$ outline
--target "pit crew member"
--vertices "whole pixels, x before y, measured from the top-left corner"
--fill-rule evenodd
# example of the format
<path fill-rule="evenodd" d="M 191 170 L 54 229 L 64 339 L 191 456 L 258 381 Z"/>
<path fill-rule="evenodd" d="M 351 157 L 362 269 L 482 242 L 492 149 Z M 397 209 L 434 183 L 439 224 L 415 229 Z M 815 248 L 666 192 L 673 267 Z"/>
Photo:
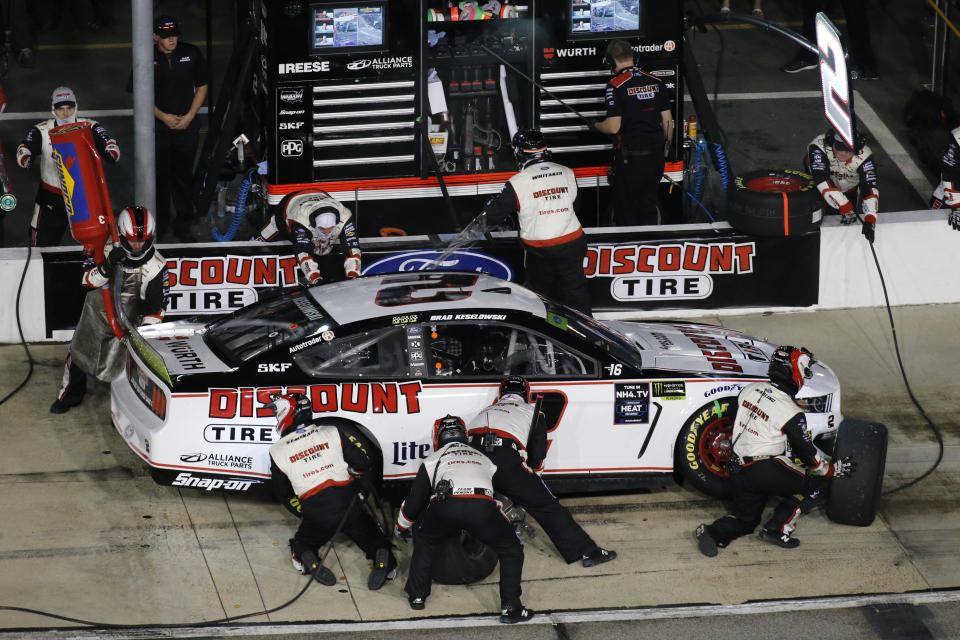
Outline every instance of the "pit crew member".
<path fill-rule="evenodd" d="M 635 65 L 633 48 L 624 40 L 613 40 L 607 46 L 604 61 L 614 74 L 605 87 L 606 118 L 594 124 L 594 128 L 601 133 L 618 136 L 618 144 L 612 166 L 614 180 L 612 185 L 616 223 L 620 225 L 658 225 L 658 193 L 665 166 L 665 147 L 672 139 L 674 125 L 667 88 L 659 78 L 643 71 Z"/>
<path fill-rule="evenodd" d="M 757 382 L 747 385 L 738 396 L 738 409 L 732 434 L 735 463 L 732 475 L 734 489 L 733 512 L 708 524 L 700 524 L 695 532 L 700 552 L 712 558 L 733 540 L 750 533 L 760 524 L 763 510 L 770 496 L 780 496 L 781 500 L 759 534 L 761 539 L 787 549 L 798 547 L 800 541 L 792 535 L 800 515 L 822 505 L 825 499 L 826 479 L 850 476 L 855 463 L 848 457 L 832 462 L 810 441 L 803 412 L 794 399 L 806 379 L 811 377 L 812 354 L 804 349 L 781 345 L 771 356 L 768 374 L 771 382 Z M 795 458 L 803 462 L 803 467 L 795 463 Z"/>
<path fill-rule="evenodd" d="M 395 577 L 397 564 L 386 539 L 376 521 L 355 502 L 361 499 L 358 478 L 370 470 L 371 461 L 361 442 L 355 437 L 342 432 L 336 426 L 313 423 L 311 400 L 303 393 L 287 393 L 274 396 L 271 405 L 277 418 L 277 429 L 282 438 L 270 447 L 272 484 L 275 496 L 294 515 L 303 519 L 290 542 L 293 566 L 304 574 L 312 573 L 317 581 L 330 587 L 338 581 L 330 570 L 322 566 L 318 553 L 319 548 L 330 540 L 342 525 L 342 531 L 356 543 L 373 562 L 373 568 L 368 578 L 368 589 L 379 590 L 387 580 Z"/>
<path fill-rule="evenodd" d="M 535 416 L 535 409 L 529 402 L 529 385 L 525 377 L 511 376 L 501 381 L 498 399 L 469 422 L 468 431 L 471 446 L 484 453 L 497 466 L 493 481 L 495 490 L 522 507 L 537 520 L 568 564 L 580 560 L 585 568 L 616 559 L 616 552 L 600 548 L 575 521 L 570 513 L 549 490 L 537 472 L 541 471 L 547 448 L 547 436 L 541 413 Z"/>
<path fill-rule="evenodd" d="M 253 240 L 262 241 L 289 240 L 294 246 L 305 283 L 332 282 L 359 276 L 361 267 L 361 254 L 359 241 L 350 210 L 327 193 L 319 190 L 306 190 L 293 195 L 283 208 L 268 221 Z M 343 255 L 335 251 L 336 245 L 340 246 Z"/>
<path fill-rule="evenodd" d="M 395 529 L 396 536 L 405 537 L 413 527 L 414 548 L 406 588 L 411 609 L 422 610 L 431 590 L 431 567 L 436 553 L 447 538 L 465 530 L 497 552 L 500 565 L 500 622 L 509 624 L 532 619 L 534 612 L 524 607 L 520 601 L 523 558 L 522 544 L 509 521 L 493 497 L 493 476 L 497 467 L 481 453 L 468 445 L 465 424 L 460 417 L 448 415 L 434 422 L 434 452 L 423 461 L 407 496 L 401 506 Z"/>
<path fill-rule="evenodd" d="M 512 142 L 514 152 L 520 171 L 508 180 L 501 192 L 486 202 L 483 212 L 489 222 L 497 225 L 516 211 L 519 224 L 519 235 L 525 250 L 526 286 L 552 299 L 567 305 L 588 315 L 592 314 L 592 304 L 583 266 L 587 245 L 584 233 L 574 208 L 577 192 L 577 182 L 572 170 L 563 165 L 550 161 L 550 154 L 542 133 L 536 129 L 522 129 L 514 135 Z"/>
<path fill-rule="evenodd" d="M 53 118 L 37 123 L 30 129 L 17 149 L 17 164 L 27 170 L 39 161 L 40 179 L 33 214 L 30 225 L 32 246 L 46 247 L 58 245 L 68 225 L 68 218 L 60 186 L 59 172 L 52 154 L 53 150 L 49 135 L 50 129 L 74 122 L 87 122 L 91 124 L 94 143 L 101 157 L 112 163 L 119 162 L 120 150 L 116 140 L 95 120 L 77 117 L 77 99 L 73 90 L 68 87 L 58 87 L 52 92 L 51 107 Z"/>
<path fill-rule="evenodd" d="M 859 204 L 863 215 L 862 233 L 872 244 L 875 234 L 875 227 L 879 204 L 878 178 L 870 147 L 858 135 L 856 151 L 831 129 L 824 134 L 817 136 L 808 146 L 805 162 L 824 201 L 841 216 L 841 224 L 851 224 L 857 220 L 855 208 Z"/>
<path fill-rule="evenodd" d="M 951 139 L 941 160 L 941 182 L 934 193 L 931 204 L 931 208 L 936 209 L 946 207 L 948 211 L 948 222 L 955 230 L 960 230 L 960 127 L 953 129 Z"/>
<path fill-rule="evenodd" d="M 111 283 L 117 266 L 122 266 L 123 277 L 118 291 L 114 290 L 114 296 L 119 295 L 126 315 L 132 323 L 144 325 L 162 322 L 169 293 L 169 275 L 165 259 L 155 248 L 156 223 L 152 213 L 142 206 L 129 206 L 117 216 L 116 223 L 119 240 L 115 246 L 110 239 L 104 244 L 104 259 L 96 265 L 92 256 L 88 258 L 82 278 L 82 286 L 88 290 L 66 360 L 61 388 L 50 409 L 51 413 L 60 414 L 81 403 L 86 391 L 88 373 L 103 382 L 111 382 L 124 366 L 125 349 L 114 333 L 109 322 L 102 295 L 92 290 Z"/>

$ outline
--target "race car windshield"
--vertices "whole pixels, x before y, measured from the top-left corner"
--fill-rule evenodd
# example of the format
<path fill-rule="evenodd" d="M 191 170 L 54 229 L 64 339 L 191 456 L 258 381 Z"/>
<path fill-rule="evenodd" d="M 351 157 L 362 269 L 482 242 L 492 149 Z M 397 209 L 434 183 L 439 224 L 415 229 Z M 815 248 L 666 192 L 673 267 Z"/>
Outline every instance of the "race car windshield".
<path fill-rule="evenodd" d="M 547 319 L 549 323 L 579 336 L 584 340 L 598 348 L 609 353 L 626 364 L 639 370 L 643 369 L 642 359 L 635 345 L 626 337 L 612 329 L 598 322 L 593 318 L 573 311 L 566 307 L 557 305 L 542 298 L 547 308 Z"/>
<path fill-rule="evenodd" d="M 296 291 L 242 309 L 210 325 L 204 337 L 208 345 L 222 360 L 235 367 L 280 345 L 309 344 L 311 340 L 320 343 L 325 332 L 329 332 L 337 325 L 308 294 L 302 291 Z"/>

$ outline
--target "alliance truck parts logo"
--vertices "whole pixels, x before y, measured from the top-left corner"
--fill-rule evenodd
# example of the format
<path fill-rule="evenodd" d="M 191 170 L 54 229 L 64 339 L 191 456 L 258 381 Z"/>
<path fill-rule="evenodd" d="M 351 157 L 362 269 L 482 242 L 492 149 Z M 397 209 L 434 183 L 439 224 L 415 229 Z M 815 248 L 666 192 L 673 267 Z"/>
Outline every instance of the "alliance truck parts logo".
<path fill-rule="evenodd" d="M 631 301 L 665 299 L 705 299 L 713 293 L 713 274 L 753 274 L 757 248 L 754 242 L 729 242 L 707 243 L 685 242 L 680 244 L 593 246 L 588 247 L 584 271 L 588 278 L 611 277 L 611 296 L 618 301 Z"/>
<path fill-rule="evenodd" d="M 353 61 L 346 64 L 346 70 L 356 71 L 369 68 L 379 70 L 406 68 L 413 68 L 413 56 L 397 56 L 392 57 L 366 58 Z"/>

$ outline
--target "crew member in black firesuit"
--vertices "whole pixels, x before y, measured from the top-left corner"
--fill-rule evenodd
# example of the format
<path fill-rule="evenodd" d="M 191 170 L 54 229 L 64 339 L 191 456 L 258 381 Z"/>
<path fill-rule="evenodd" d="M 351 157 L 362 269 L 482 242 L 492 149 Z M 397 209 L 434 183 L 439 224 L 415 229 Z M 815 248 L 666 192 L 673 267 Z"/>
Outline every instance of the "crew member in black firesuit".
<path fill-rule="evenodd" d="M 333 197 L 321 190 L 306 190 L 296 194 L 273 216 L 253 239 L 260 241 L 289 240 L 294 246 L 297 258 L 305 283 L 332 282 L 359 276 L 361 267 L 361 253 L 356 230 L 353 223 L 351 211 Z M 334 250 L 339 243 L 343 256 Z"/>
<path fill-rule="evenodd" d="M 513 527 L 493 497 L 493 477 L 496 467 L 485 456 L 468 445 L 465 426 L 462 418 L 449 415 L 434 422 L 434 452 L 423 461 L 406 498 L 401 506 L 395 530 L 397 537 L 406 537 L 413 526 L 414 549 L 405 590 L 412 610 L 423 610 L 431 589 L 431 567 L 436 553 L 447 538 L 465 530 L 495 551 L 500 562 L 500 623 L 515 623 L 532 619 L 534 612 L 524 607 L 520 600 L 523 557 L 522 545 Z"/>
<path fill-rule="evenodd" d="M 568 564 L 580 560 L 585 568 L 616 559 L 616 552 L 600 548 L 575 521 L 567 509 L 561 505 L 539 476 L 547 450 L 547 437 L 542 415 L 534 416 L 534 408 L 529 402 L 529 385 L 525 378 L 518 376 L 507 377 L 501 384 L 498 399 L 469 422 L 468 429 L 470 444 L 487 455 L 497 468 L 493 480 L 495 489 L 523 508 L 537 520 Z"/>
<path fill-rule="evenodd" d="M 90 122 L 94 143 L 101 157 L 108 162 L 117 163 L 120 157 L 120 151 L 116 141 L 111 137 L 103 126 L 93 119 L 77 117 L 77 99 L 73 90 L 68 87 L 57 87 L 52 94 L 52 118 L 38 123 L 31 128 L 17 149 L 17 162 L 20 167 L 28 169 L 39 159 L 40 171 L 40 180 L 32 219 L 30 224 L 32 245 L 42 247 L 58 245 L 68 225 L 68 218 L 60 186 L 59 172 L 52 155 L 52 147 L 49 135 L 50 129 L 74 122 Z"/>
<path fill-rule="evenodd" d="M 190 226 L 194 216 L 191 195 L 194 162 L 198 146 L 200 125 L 196 116 L 206 99 L 208 88 L 208 68 L 200 49 L 194 45 L 180 41 L 179 23 L 172 17 L 160 14 L 154 23 L 155 145 L 158 238 L 164 239 L 171 224 L 170 215 L 171 197 L 175 210 L 175 218 L 172 222 L 174 236 L 184 242 L 191 241 Z M 127 87 L 128 93 L 133 91 L 132 74 Z"/>
<path fill-rule="evenodd" d="M 960 230 L 960 127 L 953 129 L 951 139 L 941 160 L 941 180 L 931 200 L 931 208 L 938 209 L 946 207 L 948 212 L 948 222 L 955 230 Z"/>
<path fill-rule="evenodd" d="M 858 135 L 856 151 L 831 129 L 824 134 L 818 136 L 809 144 L 805 162 L 825 203 L 840 215 L 842 224 L 851 224 L 857 221 L 855 207 L 859 204 L 863 214 L 862 233 L 872 244 L 875 234 L 875 227 L 879 205 L 878 178 L 870 147 Z"/>
<path fill-rule="evenodd" d="M 552 299 L 567 305 L 588 315 L 592 315 L 592 304 L 584 270 L 584 263 L 587 245 L 584 233 L 573 206 L 577 196 L 577 183 L 573 171 L 566 166 L 550 161 L 550 154 L 542 133 L 536 129 L 522 129 L 513 136 L 512 145 L 520 171 L 509 179 L 501 192 L 487 201 L 482 214 L 495 226 L 512 213 L 517 212 L 520 239 L 525 249 L 526 286 Z"/>
<path fill-rule="evenodd" d="M 614 211 L 616 224 L 623 226 L 658 224 L 658 193 L 665 166 L 665 148 L 672 140 L 674 125 L 667 88 L 660 79 L 643 71 L 636 66 L 631 46 L 626 40 L 613 40 L 607 46 L 604 61 L 610 67 L 614 77 L 608 81 L 605 91 L 606 118 L 594 124 L 595 129 L 601 133 L 618 136 L 618 144 L 613 163 L 613 185 Z"/>
<path fill-rule="evenodd" d="M 270 447 L 272 483 L 275 496 L 294 515 L 303 519 L 290 544 L 292 561 L 295 568 L 305 574 L 312 573 L 317 581 L 328 586 L 337 583 L 334 574 L 321 564 L 318 549 L 332 538 L 342 523 L 342 531 L 361 548 L 374 565 L 368 579 L 369 590 L 381 589 L 386 580 L 395 578 L 397 563 L 390 549 L 390 543 L 375 520 L 356 503 L 361 499 L 358 479 L 371 470 L 371 460 L 359 439 L 340 430 L 335 426 L 314 423 L 311 401 L 304 393 L 289 393 L 273 395 L 271 405 L 278 420 L 277 429 L 282 437 Z"/>
<path fill-rule="evenodd" d="M 782 499 L 759 534 L 762 540 L 787 548 L 796 548 L 800 541 L 791 536 L 801 515 L 823 504 L 826 479 L 850 476 L 855 465 L 849 456 L 831 463 L 809 439 L 804 413 L 794 399 L 806 379 L 812 377 L 813 355 L 804 349 L 781 345 L 771 356 L 768 374 L 771 382 L 757 382 L 747 385 L 738 396 L 739 406 L 732 434 L 736 469 L 732 475 L 734 491 L 732 513 L 716 520 L 711 525 L 701 524 L 695 532 L 700 552 L 711 557 L 717 555 L 717 549 L 726 547 L 732 540 L 752 532 L 760 523 L 763 511 L 769 497 L 779 495 Z M 804 467 L 795 463 L 794 458 L 802 460 Z"/>
<path fill-rule="evenodd" d="M 85 261 L 82 282 L 84 289 L 88 290 L 70 347 L 58 396 L 50 408 L 51 413 L 60 414 L 81 403 L 86 391 L 87 373 L 104 382 L 111 382 L 122 369 L 126 352 L 121 341 L 117 339 L 108 321 L 102 294 L 94 290 L 112 282 L 117 265 L 122 265 L 123 277 L 119 292 L 114 289 L 113 296 L 120 295 L 124 312 L 132 324 L 148 325 L 162 322 L 169 293 L 169 276 L 165 258 L 154 247 L 156 224 L 152 214 L 144 207 L 132 206 L 124 209 L 115 219 L 119 241 L 115 246 L 109 238 L 104 246 L 102 263 L 95 264 L 92 256 Z"/>

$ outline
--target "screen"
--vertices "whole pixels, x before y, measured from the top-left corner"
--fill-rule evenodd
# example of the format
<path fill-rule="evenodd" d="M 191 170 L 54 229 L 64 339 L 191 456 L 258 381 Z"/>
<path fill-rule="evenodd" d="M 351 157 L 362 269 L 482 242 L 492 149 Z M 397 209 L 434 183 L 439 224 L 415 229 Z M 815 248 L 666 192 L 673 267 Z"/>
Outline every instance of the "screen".
<path fill-rule="evenodd" d="M 640 35 L 641 29 L 641 0 L 570 0 L 569 36 L 579 38 L 601 38 Z"/>
<path fill-rule="evenodd" d="M 386 26 L 387 12 L 386 3 L 369 2 L 361 4 L 350 4 L 346 3 L 312 6 L 311 53 L 334 52 L 345 49 L 381 49 L 386 47 Z"/>

